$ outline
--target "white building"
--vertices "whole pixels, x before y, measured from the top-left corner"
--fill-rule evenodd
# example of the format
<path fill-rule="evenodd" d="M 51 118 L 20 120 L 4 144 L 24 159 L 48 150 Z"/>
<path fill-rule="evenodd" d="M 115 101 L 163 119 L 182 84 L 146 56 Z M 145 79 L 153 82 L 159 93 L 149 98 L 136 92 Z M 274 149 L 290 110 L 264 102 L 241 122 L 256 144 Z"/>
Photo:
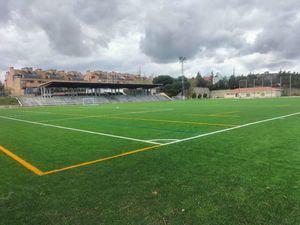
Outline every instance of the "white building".
<path fill-rule="evenodd" d="M 231 90 L 229 90 L 225 93 L 224 98 L 263 98 L 280 97 L 281 95 L 281 90 L 277 88 L 269 87 L 257 87 L 253 88 L 239 88 Z"/>

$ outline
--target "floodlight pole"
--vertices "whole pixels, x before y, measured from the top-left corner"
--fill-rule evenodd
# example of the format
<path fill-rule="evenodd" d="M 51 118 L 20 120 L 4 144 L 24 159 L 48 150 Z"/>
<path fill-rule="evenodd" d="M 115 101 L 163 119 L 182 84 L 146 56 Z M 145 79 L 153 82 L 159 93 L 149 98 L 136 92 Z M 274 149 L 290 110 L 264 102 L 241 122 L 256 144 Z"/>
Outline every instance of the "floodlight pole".
<path fill-rule="evenodd" d="M 179 59 L 180 64 L 181 62 L 181 71 L 182 85 L 182 98 L 184 101 L 184 70 L 183 65 L 186 60 L 186 57 L 184 57 L 180 56 Z"/>
<path fill-rule="evenodd" d="M 245 81 L 245 86 L 246 84 L 245 88 L 249 87 L 248 86 L 248 82 L 247 79 L 243 80 L 239 80 L 239 88 L 241 88 L 241 82 L 244 82 Z"/>
<path fill-rule="evenodd" d="M 273 87 L 273 77 L 271 77 L 271 87 Z"/>
<path fill-rule="evenodd" d="M 292 74 L 290 74 L 289 79 L 289 93 L 290 91 L 289 95 L 291 96 L 291 82 L 292 78 L 291 80 L 292 76 L 291 78 Z"/>
<path fill-rule="evenodd" d="M 273 97 L 273 89 L 272 91 L 273 85 L 273 77 L 271 75 L 271 97 Z"/>
<path fill-rule="evenodd" d="M 282 95 L 282 76 L 280 74 L 280 92 Z"/>

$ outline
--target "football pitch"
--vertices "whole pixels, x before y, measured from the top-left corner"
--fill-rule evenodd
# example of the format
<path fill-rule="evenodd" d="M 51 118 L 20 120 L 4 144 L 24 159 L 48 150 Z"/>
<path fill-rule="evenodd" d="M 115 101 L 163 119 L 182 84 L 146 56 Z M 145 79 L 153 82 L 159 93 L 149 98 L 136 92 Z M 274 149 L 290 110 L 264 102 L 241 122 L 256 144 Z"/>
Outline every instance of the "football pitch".
<path fill-rule="evenodd" d="M 6 225 L 37 224 L 171 224 L 300 224 L 300 98 L 280 98 L 274 99 L 231 100 L 196 100 L 146 103 L 127 103 L 96 105 L 0 109 L 0 224 Z"/>

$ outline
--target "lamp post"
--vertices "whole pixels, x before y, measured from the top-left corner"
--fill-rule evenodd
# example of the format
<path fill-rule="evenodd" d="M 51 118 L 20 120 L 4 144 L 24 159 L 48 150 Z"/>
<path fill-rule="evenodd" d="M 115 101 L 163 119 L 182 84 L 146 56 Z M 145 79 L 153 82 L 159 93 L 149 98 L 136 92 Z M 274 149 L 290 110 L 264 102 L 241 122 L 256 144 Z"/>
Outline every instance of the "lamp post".
<path fill-rule="evenodd" d="M 292 82 L 292 74 L 290 74 L 289 77 L 289 96 L 291 96 L 292 89 L 291 91 L 292 88 L 292 84 L 291 86 Z"/>
<path fill-rule="evenodd" d="M 248 80 L 246 79 L 244 80 L 239 80 L 239 88 L 241 88 L 241 82 L 244 82 L 245 80 L 245 86 L 246 84 L 245 88 L 249 87 L 248 86 Z"/>
<path fill-rule="evenodd" d="M 186 59 L 186 57 L 181 56 L 179 57 L 179 61 L 181 64 L 181 71 L 182 85 L 182 98 L 184 101 L 184 71 L 183 64 L 185 63 Z"/>

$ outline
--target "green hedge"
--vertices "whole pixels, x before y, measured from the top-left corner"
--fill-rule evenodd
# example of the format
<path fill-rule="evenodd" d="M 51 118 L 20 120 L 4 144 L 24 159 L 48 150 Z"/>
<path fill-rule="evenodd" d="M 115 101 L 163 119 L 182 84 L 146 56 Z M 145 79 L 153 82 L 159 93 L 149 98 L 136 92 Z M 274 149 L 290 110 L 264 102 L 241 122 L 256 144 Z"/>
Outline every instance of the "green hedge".
<path fill-rule="evenodd" d="M 0 97 L 0 105 L 18 105 L 18 102 L 16 98 L 10 97 Z"/>

